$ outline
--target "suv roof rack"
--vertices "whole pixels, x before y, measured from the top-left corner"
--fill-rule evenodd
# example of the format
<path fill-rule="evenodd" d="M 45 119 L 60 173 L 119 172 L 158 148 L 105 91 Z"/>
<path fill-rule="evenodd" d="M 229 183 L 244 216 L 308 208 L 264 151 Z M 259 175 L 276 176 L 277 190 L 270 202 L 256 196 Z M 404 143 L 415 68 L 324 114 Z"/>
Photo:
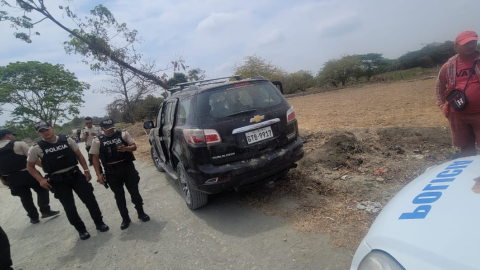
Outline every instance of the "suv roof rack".
<path fill-rule="evenodd" d="M 183 83 L 177 84 L 174 86 L 178 86 L 174 89 L 176 90 L 180 89 L 180 91 L 184 89 L 186 87 L 190 85 L 194 85 L 198 83 L 202 86 L 210 84 L 222 83 L 220 82 L 215 82 L 215 81 L 227 79 L 234 78 L 237 80 L 241 80 L 241 76 L 239 75 L 232 75 L 232 76 L 217 78 L 205 80 L 196 81 Z"/>

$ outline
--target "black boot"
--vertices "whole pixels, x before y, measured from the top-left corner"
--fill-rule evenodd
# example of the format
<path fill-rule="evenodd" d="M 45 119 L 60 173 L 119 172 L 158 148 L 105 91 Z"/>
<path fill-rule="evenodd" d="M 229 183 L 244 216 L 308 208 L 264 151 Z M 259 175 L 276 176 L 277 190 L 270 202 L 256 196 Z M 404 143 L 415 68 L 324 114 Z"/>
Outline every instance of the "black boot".
<path fill-rule="evenodd" d="M 39 218 L 37 217 L 35 218 L 31 218 L 30 220 L 31 224 L 36 224 L 40 222 Z"/>
<path fill-rule="evenodd" d="M 120 227 L 122 231 L 123 230 L 124 230 L 128 228 L 131 221 L 131 219 L 129 218 L 127 219 L 123 219 Z"/>
<path fill-rule="evenodd" d="M 79 231 L 79 236 L 81 240 L 85 240 L 90 238 L 90 234 L 85 230 L 86 231 Z"/>
<path fill-rule="evenodd" d="M 96 229 L 100 231 L 101 232 L 105 232 L 109 230 L 109 228 L 106 224 L 102 222 L 102 224 L 96 225 Z"/>
<path fill-rule="evenodd" d="M 146 222 L 150 220 L 150 218 L 147 214 L 142 211 L 143 212 L 138 212 L 138 217 L 141 221 Z"/>
<path fill-rule="evenodd" d="M 47 212 L 42 212 L 41 218 L 44 219 L 42 218 L 46 218 L 58 215 L 61 212 L 59 211 L 51 210 Z"/>

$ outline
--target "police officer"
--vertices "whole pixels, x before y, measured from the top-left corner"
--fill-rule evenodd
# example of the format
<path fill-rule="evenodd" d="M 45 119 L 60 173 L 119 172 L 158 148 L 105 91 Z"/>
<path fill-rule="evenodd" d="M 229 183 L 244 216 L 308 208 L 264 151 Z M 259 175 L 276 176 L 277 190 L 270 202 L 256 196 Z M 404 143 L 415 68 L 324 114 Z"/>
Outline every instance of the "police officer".
<path fill-rule="evenodd" d="M 93 188 L 90 182 L 91 176 L 87 164 L 76 143 L 71 139 L 62 134 L 58 136 L 55 135 L 53 126 L 47 122 L 42 121 L 34 124 L 38 135 L 43 139 L 30 148 L 28 154 L 28 171 L 35 177 L 42 187 L 53 191 L 55 198 L 59 199 L 63 206 L 70 224 L 73 225 L 78 232 L 81 240 L 91 238 L 86 229 L 85 225 L 78 214 L 75 204 L 72 190 L 74 191 L 89 210 L 90 214 L 96 225 L 96 229 L 102 232 L 108 231 L 109 227 L 103 222 L 103 217 L 93 192 Z M 35 169 L 35 162 L 40 158 L 44 172 L 48 175 L 44 178 Z M 79 161 L 84 171 L 82 174 L 77 165 Z"/>
<path fill-rule="evenodd" d="M 115 199 L 122 218 L 121 230 L 128 228 L 131 221 L 126 204 L 125 194 L 123 186 L 125 186 L 130 194 L 132 202 L 137 210 L 138 218 L 144 222 L 150 221 L 150 217 L 144 212 L 143 205 L 143 200 L 139 192 L 138 184 L 140 179 L 139 174 L 134 165 L 133 160 L 135 160 L 133 153 L 137 148 L 134 140 L 127 131 L 115 130 L 113 119 L 107 119 L 100 122 L 100 126 L 104 134 L 94 139 L 90 152 L 93 156 L 93 161 L 98 180 L 97 181 L 102 184 L 108 183 L 115 195 Z M 99 160 L 102 162 L 105 172 L 105 179 L 101 172 Z"/>
<path fill-rule="evenodd" d="M 13 270 L 13 268 L 11 268 L 12 264 L 11 254 L 10 249 L 10 244 L 8 238 L 6 234 L 0 226 L 0 270 Z"/>
<path fill-rule="evenodd" d="M 41 214 L 41 218 L 45 218 L 58 215 L 60 211 L 51 211 L 49 204 L 49 194 L 47 190 L 43 189 L 35 179 L 27 172 L 27 160 L 26 162 L 29 146 L 24 142 L 15 140 L 15 133 L 7 129 L 0 129 L 0 168 L 1 182 L 5 185 L 9 187 L 12 195 L 20 197 L 21 202 L 29 217 L 32 224 L 36 224 L 39 223 L 39 214 L 33 200 L 31 190 L 32 188 L 37 194 L 37 203 L 40 209 Z"/>
<path fill-rule="evenodd" d="M 82 130 L 82 136 L 80 137 L 80 141 L 85 143 L 86 148 L 87 152 L 88 153 L 89 153 L 92 143 L 94 137 L 99 135 L 102 133 L 101 132 L 100 128 L 93 125 L 93 121 L 91 117 L 85 117 L 84 119 L 86 127 Z M 93 166 L 92 159 L 92 155 L 88 154 L 89 166 Z"/>

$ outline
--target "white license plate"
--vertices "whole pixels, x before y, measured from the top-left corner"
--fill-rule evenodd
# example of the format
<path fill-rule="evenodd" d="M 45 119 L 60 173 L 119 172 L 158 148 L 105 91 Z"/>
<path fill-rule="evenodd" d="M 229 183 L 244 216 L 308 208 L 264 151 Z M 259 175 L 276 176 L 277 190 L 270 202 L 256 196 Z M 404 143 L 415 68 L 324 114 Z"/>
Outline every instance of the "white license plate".
<path fill-rule="evenodd" d="M 267 127 L 255 130 L 250 132 L 246 132 L 245 134 L 247 141 L 248 144 L 250 144 L 265 140 L 266 139 L 271 138 L 273 137 L 273 133 L 270 126 Z"/>

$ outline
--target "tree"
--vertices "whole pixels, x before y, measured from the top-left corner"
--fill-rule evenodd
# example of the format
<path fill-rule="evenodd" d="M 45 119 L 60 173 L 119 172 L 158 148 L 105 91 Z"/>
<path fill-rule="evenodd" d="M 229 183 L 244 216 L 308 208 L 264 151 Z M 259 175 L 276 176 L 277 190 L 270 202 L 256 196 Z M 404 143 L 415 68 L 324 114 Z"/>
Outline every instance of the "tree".
<path fill-rule="evenodd" d="M 83 102 L 82 97 L 85 90 L 89 89 L 89 84 L 78 81 L 74 74 L 64 69 L 63 65 L 55 65 L 33 61 L 11 63 L 4 67 L 0 67 L 0 105 L 10 104 L 15 108 L 11 111 L 12 123 L 22 123 L 30 126 L 33 122 L 41 120 L 50 122 L 54 125 L 64 119 L 68 119 L 72 115 L 78 115 L 80 106 Z"/>
<path fill-rule="evenodd" d="M 242 64 L 236 63 L 233 68 L 234 74 L 239 75 L 245 78 L 256 76 L 262 76 L 272 81 L 277 80 L 283 80 L 287 73 L 279 67 L 274 65 L 270 62 L 267 62 L 263 59 L 255 55 L 251 56 L 246 56 Z"/>
<path fill-rule="evenodd" d="M 187 77 L 184 73 L 174 73 L 174 74 L 173 78 L 171 78 L 167 81 L 167 85 L 170 86 L 175 86 L 176 84 L 188 82 Z"/>
<path fill-rule="evenodd" d="M 301 70 L 294 73 L 291 73 L 285 76 L 283 83 L 282 81 L 284 88 L 284 92 L 287 94 L 294 93 L 300 91 L 304 91 L 308 88 L 313 87 L 315 84 L 315 80 L 311 72 L 305 70 Z"/>
<path fill-rule="evenodd" d="M 376 74 L 381 73 L 388 71 L 390 64 L 391 66 L 390 60 L 386 59 L 382 57 L 382 54 L 374 53 L 368 53 L 370 54 L 357 55 L 362 63 L 362 67 L 363 73 L 361 76 L 365 76 L 368 82 L 372 76 Z"/>
<path fill-rule="evenodd" d="M 112 63 L 108 66 L 104 66 L 101 68 L 104 73 L 108 75 L 110 79 L 105 80 L 109 83 L 109 86 L 100 88 L 100 92 L 106 94 L 116 96 L 115 104 L 122 107 L 122 111 L 124 111 L 124 117 L 127 122 L 135 123 L 136 121 L 135 112 L 140 100 L 146 96 L 158 90 L 158 86 L 145 79 L 134 74 L 122 66 Z M 154 63 L 143 64 L 140 68 L 150 73 L 156 73 Z"/>
<path fill-rule="evenodd" d="M 159 112 L 160 107 L 164 99 L 160 97 L 156 97 L 152 95 L 149 95 L 139 102 L 139 104 L 138 109 L 136 113 L 136 117 L 139 119 L 146 120 L 151 120 L 156 118 Z"/>
<path fill-rule="evenodd" d="M 65 11 L 65 17 L 69 18 L 77 25 L 78 29 L 71 29 L 67 27 L 51 15 L 44 3 L 44 0 L 16 0 L 16 5 L 11 4 L 6 0 L 1 0 L 0 5 L 12 11 L 23 11 L 22 16 L 9 16 L 9 12 L 0 9 L 0 21 L 10 21 L 11 27 L 25 32 L 16 32 L 15 37 L 28 43 L 32 43 L 32 31 L 36 25 L 47 19 L 51 21 L 69 34 L 70 41 L 64 43 L 67 53 L 80 53 L 84 58 L 84 62 L 89 64 L 94 70 L 103 65 L 107 65 L 113 62 L 137 75 L 153 82 L 163 88 L 167 89 L 169 88 L 162 79 L 155 75 L 144 71 L 125 61 L 125 59 L 134 59 L 138 58 L 138 54 L 135 50 L 134 46 L 139 41 L 136 30 L 129 30 L 125 23 L 118 23 L 111 12 L 104 5 L 99 5 L 90 11 L 90 17 L 85 16 L 85 21 L 72 11 L 69 6 L 59 6 L 59 8 Z M 33 12 L 37 12 L 43 18 L 34 23 L 28 15 Z M 184 64 L 174 61 L 174 67 L 184 66 Z M 34 32 L 33 35 L 40 35 L 40 32 Z M 122 39 L 119 43 L 118 39 Z"/>
<path fill-rule="evenodd" d="M 324 65 L 324 67 L 319 71 L 318 76 L 319 79 L 322 84 L 326 84 L 330 83 L 337 87 L 340 82 L 344 87 L 351 76 L 353 76 L 360 71 L 361 63 L 359 57 L 353 55 L 351 56 L 343 56 L 341 59 L 337 60 L 336 59 L 327 61 Z"/>
<path fill-rule="evenodd" d="M 200 69 L 201 68 L 196 68 L 188 71 L 188 76 L 187 76 L 189 81 L 195 81 L 204 80 L 205 78 L 205 71 Z"/>

